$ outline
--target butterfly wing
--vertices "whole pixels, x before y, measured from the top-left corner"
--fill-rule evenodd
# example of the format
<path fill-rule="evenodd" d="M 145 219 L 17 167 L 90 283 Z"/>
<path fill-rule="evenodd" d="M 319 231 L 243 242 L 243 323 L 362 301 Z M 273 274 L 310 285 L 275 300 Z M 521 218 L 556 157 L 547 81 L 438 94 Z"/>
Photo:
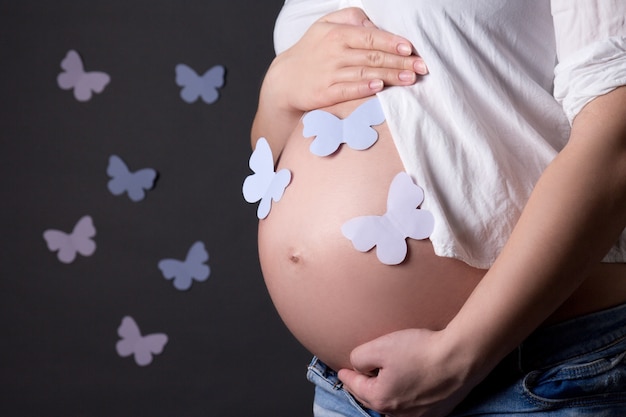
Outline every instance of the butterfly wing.
<path fill-rule="evenodd" d="M 138 327 L 134 319 L 129 316 L 125 316 L 122 320 L 121 324 L 118 328 L 118 334 L 121 339 L 116 344 L 116 352 L 122 357 L 127 357 L 133 355 L 136 362 L 139 366 L 145 366 L 151 363 L 153 359 L 153 355 L 162 353 L 164 347 L 168 340 L 167 334 L 158 333 L 142 336 Z"/>
<path fill-rule="evenodd" d="M 291 172 L 287 169 L 281 169 L 275 174 L 273 178 L 266 194 L 267 198 L 271 198 L 273 201 L 278 202 L 282 197 L 286 188 L 289 184 L 291 180 Z"/>
<path fill-rule="evenodd" d="M 95 252 L 96 246 L 95 242 L 91 239 L 97 234 L 91 217 L 87 215 L 82 217 L 76 224 L 70 237 L 73 246 L 76 252 L 77 252 L 84 256 L 90 256 Z"/>
<path fill-rule="evenodd" d="M 305 114 L 302 120 L 304 126 L 303 133 L 303 137 L 315 137 L 310 146 L 310 151 L 317 156 L 327 156 L 335 152 L 344 141 L 343 132 L 343 121 L 332 114 L 322 110 L 315 110 Z"/>
<path fill-rule="evenodd" d="M 376 253 L 378 258 L 383 264 L 390 265 L 396 265 L 401 263 L 405 258 L 408 250 L 406 242 L 406 237 L 391 224 L 386 216 L 382 216 L 380 219 L 381 225 L 379 235 L 377 236 L 376 247 Z"/>
<path fill-rule="evenodd" d="M 57 83 L 61 89 L 67 90 L 74 88 L 84 73 L 83 63 L 78 53 L 73 50 L 69 50 L 61 63 L 61 67 L 64 71 L 57 76 Z"/>
<path fill-rule="evenodd" d="M 343 235 L 347 238 L 352 241 L 354 247 L 359 251 L 366 252 L 375 247 L 379 236 L 384 232 L 380 220 L 380 216 L 360 216 L 349 220 L 341 226 L 341 230 Z"/>
<path fill-rule="evenodd" d="M 132 173 L 128 177 L 128 182 L 126 186 L 129 197 L 132 201 L 137 202 L 143 200 L 146 194 L 144 190 L 149 190 L 153 188 L 157 174 L 155 170 L 150 168 L 145 168 Z"/>
<path fill-rule="evenodd" d="M 203 242 L 199 241 L 194 243 L 188 252 L 184 265 L 190 277 L 195 280 L 201 282 L 207 280 L 210 274 L 210 267 L 205 264 L 209 259 L 209 255 Z M 174 286 L 180 290 L 185 290 L 189 288 L 191 284 L 191 278 L 188 283 L 186 282 L 178 283 L 177 279 L 174 279 Z"/>
<path fill-rule="evenodd" d="M 202 80 L 194 70 L 185 64 L 179 64 L 175 66 L 176 78 L 176 84 L 182 88 L 180 94 L 181 98 L 188 103 L 193 103 L 199 98 L 202 91 Z"/>
<path fill-rule="evenodd" d="M 107 169 L 107 173 L 112 179 L 108 182 L 108 187 L 111 193 L 115 195 L 120 195 L 127 192 L 130 199 L 135 202 L 142 200 L 145 196 L 145 190 L 149 190 L 153 188 L 157 173 L 154 169 L 150 168 L 141 169 L 133 173 L 131 173 L 126 164 L 116 155 L 112 155 L 109 159 L 109 164 Z"/>
<path fill-rule="evenodd" d="M 218 88 L 221 88 L 224 84 L 225 69 L 222 65 L 217 65 L 206 71 L 202 78 L 202 85 L 201 94 L 202 100 L 208 104 L 214 103 L 219 97 L 219 93 Z"/>
<path fill-rule="evenodd" d="M 387 212 L 382 216 L 365 216 L 351 219 L 342 226 L 343 235 L 352 241 L 356 249 L 365 252 L 376 246 L 376 253 L 379 260 L 383 263 L 389 265 L 395 265 L 400 263 L 405 259 L 407 252 L 406 238 L 410 237 L 414 239 L 425 239 L 432 233 L 434 225 L 434 218 L 430 212 L 416 208 L 422 203 L 424 196 L 423 191 L 419 186 L 415 185 L 408 174 L 402 172 L 395 176 L 389 188 L 387 203 Z"/>
<path fill-rule="evenodd" d="M 416 208 L 406 213 L 402 221 L 405 228 L 403 234 L 410 238 L 418 240 L 429 238 L 434 230 L 434 217 L 430 211 Z"/>
<path fill-rule="evenodd" d="M 49 250 L 56 253 L 58 250 L 57 257 L 61 263 L 72 263 L 76 257 L 77 252 L 72 244 L 70 236 L 64 232 L 57 230 L 51 229 L 44 231 L 43 236 L 47 244 Z"/>
<path fill-rule="evenodd" d="M 277 173 L 274 172 L 274 161 L 270 146 L 265 138 L 260 138 L 257 142 L 255 149 L 250 158 L 249 162 L 249 166 L 255 173 L 247 177 L 244 181 L 242 189 L 245 201 L 252 203 L 260 200 L 259 206 L 257 210 L 257 217 L 263 220 L 270 212 L 272 199 L 277 202 L 281 199 L 285 189 L 291 180 L 291 172 L 286 169 L 282 169 Z"/>
<path fill-rule="evenodd" d="M 249 160 L 249 167 L 254 173 L 245 179 L 242 190 L 244 198 L 247 202 L 252 203 L 260 200 L 266 193 L 274 177 L 274 162 L 270 146 L 265 138 L 260 138 L 257 142 L 256 146 Z"/>
<path fill-rule="evenodd" d="M 121 324 L 118 328 L 118 334 L 121 339 L 116 343 L 116 352 L 122 357 L 126 357 L 133 354 L 137 343 L 141 338 L 141 334 L 137 325 L 133 318 L 129 316 L 125 316 L 122 320 Z"/>
<path fill-rule="evenodd" d="M 278 202 L 282 197 L 286 188 L 289 184 L 291 180 L 291 172 L 287 169 L 281 169 L 274 175 L 265 195 L 262 198 L 257 211 L 257 216 L 260 220 L 266 218 L 271 208 L 271 204 L 272 200 Z"/>
<path fill-rule="evenodd" d="M 403 172 L 395 176 L 391 184 L 388 195 L 386 216 L 405 237 L 409 237 L 415 239 L 424 239 L 430 236 L 434 228 L 434 217 L 429 211 L 416 208 L 423 202 L 424 194 L 422 188 L 413 183 L 409 175 Z"/>
<path fill-rule="evenodd" d="M 350 148 L 357 150 L 364 150 L 372 146 L 378 140 L 378 132 L 371 126 L 379 125 L 385 121 L 385 116 L 383 112 L 378 99 L 374 98 L 365 102 L 358 107 L 344 120 L 343 127 L 343 138 Z"/>
<path fill-rule="evenodd" d="M 153 360 L 153 356 L 162 353 L 164 347 L 168 341 L 168 335 L 161 333 L 153 333 L 140 338 L 134 347 L 134 358 L 138 366 L 148 366 Z"/>
<path fill-rule="evenodd" d="M 110 155 L 109 162 L 107 169 L 107 175 L 112 178 L 107 185 L 110 192 L 114 195 L 122 195 L 126 190 L 126 184 L 130 175 L 130 172 L 127 166 L 119 156 L 115 155 Z"/>
<path fill-rule="evenodd" d="M 388 265 L 394 265 L 403 261 L 406 255 L 407 248 L 404 236 L 398 233 L 395 229 L 384 216 L 360 216 L 352 219 L 343 224 L 341 229 L 344 236 L 351 240 L 355 249 L 365 253 L 376 246 L 376 255 L 381 262 Z"/>
<path fill-rule="evenodd" d="M 191 286 L 192 278 L 187 269 L 182 261 L 174 259 L 164 259 L 158 262 L 158 266 L 165 278 L 174 282 L 174 286 L 178 289 L 187 289 Z"/>
<path fill-rule="evenodd" d="M 74 95 L 77 100 L 82 102 L 90 100 L 93 92 L 97 93 L 101 93 L 110 81 L 110 76 L 104 72 L 92 71 L 93 72 L 84 73 L 77 81 L 74 90 Z"/>

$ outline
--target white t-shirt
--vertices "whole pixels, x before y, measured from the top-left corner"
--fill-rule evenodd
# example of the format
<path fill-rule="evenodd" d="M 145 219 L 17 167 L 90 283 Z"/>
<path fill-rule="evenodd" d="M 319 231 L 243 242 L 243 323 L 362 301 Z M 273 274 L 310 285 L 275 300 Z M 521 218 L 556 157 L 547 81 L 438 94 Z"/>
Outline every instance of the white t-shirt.
<path fill-rule="evenodd" d="M 346 7 L 361 7 L 377 27 L 402 36 L 411 41 L 428 66 L 430 72 L 413 86 L 388 88 L 378 94 L 390 130 L 406 171 L 426 193 L 422 207 L 435 215 L 435 228 L 430 238 L 438 255 L 460 259 L 473 266 L 486 268 L 492 264 L 509 236 L 539 176 L 568 140 L 571 121 L 584 105 L 594 98 L 626 83 L 626 0 L 287 0 L 276 22 L 274 42 L 278 54 L 296 42 L 313 22 L 325 14 Z M 626 234 L 604 259 L 609 262 L 626 262 Z"/>

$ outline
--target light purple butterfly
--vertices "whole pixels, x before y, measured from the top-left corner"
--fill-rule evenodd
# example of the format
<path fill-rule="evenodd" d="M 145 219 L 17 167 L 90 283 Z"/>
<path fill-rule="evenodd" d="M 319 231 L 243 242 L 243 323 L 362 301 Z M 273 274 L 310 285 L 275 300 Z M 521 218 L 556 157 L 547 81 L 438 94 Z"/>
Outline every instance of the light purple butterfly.
<path fill-rule="evenodd" d="M 201 76 L 196 73 L 192 68 L 184 64 L 179 64 L 175 66 L 176 78 L 176 84 L 182 88 L 180 94 L 181 98 L 188 103 L 192 103 L 196 101 L 200 98 L 207 104 L 211 104 L 217 101 L 219 97 L 219 90 L 224 84 L 225 68 L 220 65 L 213 66 Z"/>
<path fill-rule="evenodd" d="M 150 364 L 153 360 L 153 355 L 161 354 L 168 341 L 168 336 L 163 333 L 156 333 L 143 336 L 141 335 L 139 327 L 133 318 L 129 316 L 125 316 L 122 320 L 121 324 L 118 328 L 118 334 L 121 339 L 116 343 L 116 350 L 120 357 L 127 357 L 133 355 L 136 363 L 140 366 L 145 366 Z"/>
<path fill-rule="evenodd" d="M 434 227 L 434 216 L 428 211 L 417 208 L 422 202 L 424 198 L 424 193 L 420 186 L 415 185 L 408 174 L 402 172 L 395 176 L 390 186 L 387 202 L 387 212 L 382 216 L 375 215 L 356 217 L 344 223 L 341 229 L 344 236 L 352 241 L 354 248 L 362 252 L 367 252 L 375 246 L 378 259 L 383 263 L 389 265 L 395 265 L 400 263 L 405 259 L 407 252 L 406 238 L 418 239 L 424 239 L 430 236 Z"/>
<path fill-rule="evenodd" d="M 287 169 L 282 169 L 277 172 L 274 171 L 274 162 L 271 149 L 266 139 L 262 137 L 257 142 L 255 149 L 250 158 L 249 162 L 249 166 L 255 173 L 247 177 L 244 182 L 242 190 L 245 200 L 250 203 L 260 201 L 257 211 L 257 215 L 259 219 L 264 219 L 269 214 L 272 200 L 278 202 L 282 197 L 286 188 L 289 184 L 291 180 L 291 172 Z"/>
<path fill-rule="evenodd" d="M 210 257 L 206 250 L 203 242 L 197 241 L 190 248 L 184 261 L 173 259 L 164 259 L 158 262 L 158 266 L 165 278 L 169 280 L 173 278 L 173 284 L 175 288 L 181 291 L 188 290 L 191 286 L 194 280 L 201 282 L 206 281 L 210 274 L 210 268 L 206 263 Z"/>
<path fill-rule="evenodd" d="M 146 168 L 131 172 L 127 166 L 119 156 L 115 155 L 110 155 L 109 162 L 107 169 L 107 174 L 111 178 L 107 185 L 110 192 L 114 195 L 120 195 L 126 192 L 131 200 L 135 202 L 143 200 L 146 194 L 144 190 L 149 190 L 153 188 L 158 173 L 153 168 Z"/>
<path fill-rule="evenodd" d="M 90 256 L 95 252 L 96 244 L 92 239 L 95 235 L 96 231 L 91 217 L 87 215 L 80 218 L 70 234 L 54 229 L 49 229 L 44 231 L 43 236 L 50 251 L 58 251 L 57 256 L 60 261 L 68 264 L 74 261 L 77 255 Z"/>
<path fill-rule="evenodd" d="M 82 102 L 90 100 L 93 93 L 101 93 L 110 81 L 110 76 L 103 72 L 85 72 L 82 60 L 79 54 L 74 50 L 70 50 L 61 63 L 61 67 L 64 71 L 59 74 L 57 78 L 57 82 L 60 88 L 66 90 L 73 89 L 74 96 L 77 100 Z"/>
<path fill-rule="evenodd" d="M 378 139 L 378 132 L 371 127 L 385 122 L 385 117 L 378 99 L 374 98 L 367 101 L 359 106 L 345 119 L 341 119 L 323 110 L 316 110 L 306 113 L 302 119 L 304 127 L 303 132 L 304 137 L 316 136 L 310 146 L 310 151 L 314 154 L 320 156 L 327 156 L 333 153 L 344 143 L 354 150 L 365 150 L 372 146 Z"/>

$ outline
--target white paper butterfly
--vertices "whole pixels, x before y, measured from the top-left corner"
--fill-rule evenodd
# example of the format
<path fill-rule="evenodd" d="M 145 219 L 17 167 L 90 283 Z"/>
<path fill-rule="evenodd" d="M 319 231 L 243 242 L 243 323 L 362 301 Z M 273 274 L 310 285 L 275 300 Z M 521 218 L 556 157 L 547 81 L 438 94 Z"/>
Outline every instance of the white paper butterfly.
<path fill-rule="evenodd" d="M 112 194 L 117 196 L 127 192 L 129 197 L 132 201 L 137 202 L 144 199 L 146 194 L 144 190 L 149 190 L 153 188 L 157 173 L 153 168 L 146 168 L 131 172 L 121 158 L 116 155 L 110 155 L 109 162 L 107 169 L 107 175 L 112 178 L 108 183 L 108 188 Z"/>
<path fill-rule="evenodd" d="M 96 244 L 92 239 L 97 233 L 90 216 L 86 215 L 81 218 L 77 223 L 70 234 L 58 230 L 52 229 L 44 231 L 43 236 L 50 251 L 58 251 L 57 256 L 59 260 L 64 263 L 69 263 L 73 262 L 78 254 L 85 256 L 90 256 L 95 252 Z"/>
<path fill-rule="evenodd" d="M 110 81 L 110 76 L 103 72 L 85 72 L 82 61 L 78 53 L 70 49 L 61 63 L 61 67 L 64 71 L 59 74 L 57 78 L 57 82 L 60 88 L 66 90 L 73 89 L 74 96 L 77 100 L 82 102 L 90 100 L 93 92 L 97 93 L 101 93 Z"/>
<path fill-rule="evenodd" d="M 158 266 L 166 280 L 173 279 L 173 284 L 175 288 L 182 291 L 190 288 L 194 280 L 201 282 L 206 281 L 210 274 L 210 268 L 206 263 L 210 257 L 206 250 L 203 242 L 199 241 L 192 245 L 187 254 L 186 259 L 182 261 L 175 259 L 164 259 L 158 262 Z"/>
<path fill-rule="evenodd" d="M 335 152 L 343 142 L 351 148 L 357 150 L 364 150 L 372 146 L 378 140 L 378 132 L 371 127 L 385 122 L 385 117 L 378 99 L 374 98 L 365 102 L 354 110 L 348 117 L 343 120 L 326 111 L 316 110 L 307 113 L 303 118 L 304 127 L 303 132 L 304 137 L 316 136 L 310 146 L 310 151 L 314 154 L 320 156 L 327 156 Z"/>
<path fill-rule="evenodd" d="M 219 88 L 223 87 L 225 79 L 225 69 L 222 65 L 217 65 L 211 68 L 201 76 L 196 73 L 192 68 L 184 64 L 179 64 L 175 67 L 176 77 L 176 84 L 182 88 L 180 94 L 181 98 L 188 103 L 192 103 L 201 98 L 205 103 L 210 104 L 214 103 L 219 97 Z"/>
<path fill-rule="evenodd" d="M 133 355 L 136 363 L 140 366 L 145 366 L 150 364 L 153 360 L 153 355 L 161 354 L 168 340 L 168 336 L 163 333 L 156 333 L 142 336 L 138 326 L 133 318 L 129 316 L 125 316 L 122 320 L 121 324 L 118 329 L 118 334 L 121 339 L 116 343 L 116 351 L 122 357 L 127 357 Z"/>
<path fill-rule="evenodd" d="M 424 239 L 430 236 L 434 227 L 434 218 L 430 212 L 417 208 L 422 203 L 424 196 L 423 190 L 413 183 L 409 175 L 405 173 L 399 173 L 394 177 L 389 190 L 387 202 L 387 212 L 382 216 L 363 216 L 354 218 L 345 223 L 341 229 L 344 236 L 351 240 L 355 248 L 362 252 L 367 252 L 375 246 L 378 259 L 383 263 L 389 265 L 395 265 L 400 263 L 405 259 L 407 252 L 406 238 L 418 239 Z"/>
<path fill-rule="evenodd" d="M 282 169 L 274 173 L 274 162 L 271 149 L 266 139 L 262 137 L 257 142 L 256 147 L 249 160 L 249 166 L 256 173 L 247 177 L 243 184 L 243 194 L 246 201 L 252 203 L 261 200 L 257 212 L 258 219 L 264 219 L 268 215 L 271 208 L 271 200 L 278 202 L 282 197 L 286 188 L 289 184 L 291 180 L 291 172 L 287 169 Z"/>

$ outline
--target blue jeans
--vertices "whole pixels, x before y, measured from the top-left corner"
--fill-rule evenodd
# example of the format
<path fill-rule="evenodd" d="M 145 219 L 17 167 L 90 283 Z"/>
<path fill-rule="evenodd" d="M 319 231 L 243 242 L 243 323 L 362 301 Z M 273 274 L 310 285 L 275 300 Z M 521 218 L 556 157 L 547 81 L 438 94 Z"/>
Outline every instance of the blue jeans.
<path fill-rule="evenodd" d="M 449 417 L 487 416 L 550 417 L 580 416 L 597 417 L 626 417 L 626 304 L 610 309 L 587 315 L 537 330 L 520 346 L 503 360 L 485 380 L 474 389 Z M 315 384 L 314 417 L 381 417 L 379 413 L 364 408 L 348 393 L 343 389 L 336 373 L 315 357 L 309 367 L 307 378 Z"/>

